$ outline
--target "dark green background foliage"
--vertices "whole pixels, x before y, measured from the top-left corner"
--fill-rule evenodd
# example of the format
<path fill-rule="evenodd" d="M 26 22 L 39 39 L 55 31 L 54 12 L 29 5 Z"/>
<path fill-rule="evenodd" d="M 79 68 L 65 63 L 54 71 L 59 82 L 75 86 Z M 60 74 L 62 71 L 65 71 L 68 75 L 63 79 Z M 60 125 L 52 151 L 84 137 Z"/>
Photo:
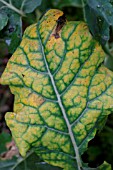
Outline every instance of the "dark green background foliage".
<path fill-rule="evenodd" d="M 113 0 L 31 0 L 0 0 L 0 77 L 4 69 L 8 60 L 16 49 L 20 42 L 22 38 L 23 33 L 26 27 L 33 23 L 37 22 L 40 18 L 47 10 L 51 8 L 55 8 L 63 10 L 68 20 L 84 20 L 87 22 L 90 31 L 93 36 L 102 46 L 106 53 L 105 65 L 113 71 Z M 96 167 L 101 164 L 105 161 L 113 165 L 113 121 L 113 117 L 111 114 L 108 118 L 107 122 L 102 131 L 98 132 L 96 136 L 93 140 L 89 142 L 89 146 L 88 150 L 84 153 L 82 157 L 84 161 L 88 163 L 92 167 Z M 46 169 L 53 170 L 60 170 L 59 168 L 50 166 L 51 165 L 46 164 L 35 155 L 32 150 L 32 152 L 28 153 L 27 157 L 24 159 L 20 157 L 13 157 L 12 160 L 0 160 L 0 170 L 18 170 L 22 169 L 29 170 L 48 170 Z M 6 151 L 6 143 L 11 141 L 11 136 L 9 131 L 5 123 L 4 118 L 5 112 L 12 111 L 13 105 L 13 96 L 10 92 L 7 86 L 0 86 L 0 154 Z"/>

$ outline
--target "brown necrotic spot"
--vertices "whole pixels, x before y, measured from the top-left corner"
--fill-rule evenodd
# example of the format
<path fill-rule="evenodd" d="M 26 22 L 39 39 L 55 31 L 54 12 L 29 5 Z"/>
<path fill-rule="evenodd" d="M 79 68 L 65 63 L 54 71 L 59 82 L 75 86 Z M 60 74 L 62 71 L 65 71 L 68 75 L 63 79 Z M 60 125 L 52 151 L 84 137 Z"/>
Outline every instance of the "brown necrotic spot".
<path fill-rule="evenodd" d="M 59 32 L 65 24 L 66 22 L 66 18 L 64 13 L 62 16 L 60 16 L 56 22 L 57 22 L 57 25 L 55 29 L 55 33 L 53 34 L 56 39 L 60 37 L 59 34 Z"/>
<path fill-rule="evenodd" d="M 23 77 L 26 75 L 22 74 Z"/>

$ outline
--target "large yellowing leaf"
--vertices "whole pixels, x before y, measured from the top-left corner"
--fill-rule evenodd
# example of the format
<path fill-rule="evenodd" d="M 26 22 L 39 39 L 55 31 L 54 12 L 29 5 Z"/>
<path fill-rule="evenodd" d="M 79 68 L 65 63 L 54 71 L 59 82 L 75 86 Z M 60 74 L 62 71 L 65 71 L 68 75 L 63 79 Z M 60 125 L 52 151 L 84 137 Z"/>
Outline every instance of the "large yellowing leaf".
<path fill-rule="evenodd" d="M 25 156 L 27 151 L 31 148 L 35 148 L 36 153 L 40 156 L 47 162 L 53 165 L 58 166 L 66 170 L 78 170 L 87 169 L 87 166 L 81 161 L 81 154 L 86 150 L 88 143 L 94 136 L 97 129 L 101 127 L 102 123 L 113 108 L 113 73 L 102 64 L 105 57 L 105 54 L 99 44 L 92 37 L 85 23 L 83 22 L 71 22 L 65 21 L 62 11 L 56 10 L 49 10 L 43 17 L 40 22 L 27 28 L 24 34 L 23 39 L 19 47 L 9 61 L 1 79 L 1 84 L 8 84 L 12 92 L 15 96 L 14 109 L 14 113 L 6 113 L 6 120 L 18 147 L 21 155 Z"/>

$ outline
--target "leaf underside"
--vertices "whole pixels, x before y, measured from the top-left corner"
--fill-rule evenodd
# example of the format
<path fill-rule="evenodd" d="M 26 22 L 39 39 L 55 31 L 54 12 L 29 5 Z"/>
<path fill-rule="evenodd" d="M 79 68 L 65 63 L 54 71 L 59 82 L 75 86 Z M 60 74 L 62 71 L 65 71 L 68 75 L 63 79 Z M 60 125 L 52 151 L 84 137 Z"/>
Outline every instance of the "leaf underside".
<path fill-rule="evenodd" d="M 55 36 L 58 18 L 63 15 L 63 12 L 58 10 L 49 10 L 43 17 L 39 23 L 32 25 L 26 29 L 21 43 L 9 61 L 1 79 L 1 83 L 9 85 L 12 93 L 15 95 L 14 112 L 6 114 L 6 120 L 18 147 L 21 155 L 25 156 L 27 151 L 31 148 L 35 148 L 35 152 L 47 162 L 55 166 L 58 166 L 66 170 L 81 170 L 81 168 L 85 169 L 88 167 L 81 161 L 81 155 L 87 148 L 88 143 L 95 135 L 96 131 L 101 125 L 103 121 L 113 108 L 113 73 L 102 64 L 105 58 L 105 54 L 100 46 L 92 37 L 85 23 L 83 22 L 66 22 L 62 29 L 58 31 L 59 36 L 57 39 Z"/>

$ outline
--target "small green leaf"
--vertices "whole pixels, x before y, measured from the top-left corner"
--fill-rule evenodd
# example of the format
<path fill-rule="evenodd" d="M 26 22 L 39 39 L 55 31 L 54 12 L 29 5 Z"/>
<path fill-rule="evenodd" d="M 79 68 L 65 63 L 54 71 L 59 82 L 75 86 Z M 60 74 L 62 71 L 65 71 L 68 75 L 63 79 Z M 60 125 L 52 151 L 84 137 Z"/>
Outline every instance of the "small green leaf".
<path fill-rule="evenodd" d="M 42 0 L 31 0 L 33 1 L 29 0 L 24 0 L 23 11 L 26 13 L 30 13 L 34 11 L 37 7 L 41 5 Z"/>
<path fill-rule="evenodd" d="M 98 42 L 94 39 L 90 33 L 86 23 L 77 21 L 65 22 L 64 16 L 62 11 L 53 9 L 48 11 L 37 24 L 32 25 L 25 30 L 22 42 L 9 61 L 1 79 L 1 83 L 9 85 L 12 93 L 15 95 L 14 112 L 6 114 L 6 120 L 22 156 L 25 156 L 27 151 L 32 148 L 34 148 L 36 153 L 46 162 L 54 166 L 58 166 L 66 170 L 88 170 L 87 165 L 85 165 L 81 159 L 83 152 L 87 149 L 88 143 L 95 135 L 96 131 L 102 126 L 107 117 L 113 109 L 113 73 L 102 64 L 106 55 Z M 61 18 L 62 24 L 58 22 Z"/>
<path fill-rule="evenodd" d="M 0 0 L 0 8 L 1 6 L 0 11 L 7 12 L 8 12 L 9 9 L 11 12 L 14 12 L 21 16 L 25 16 L 25 15 L 21 8 L 22 8 L 23 0 L 18 1 L 10 0 L 8 1 L 4 0 Z"/>
<path fill-rule="evenodd" d="M 7 44 L 8 44 L 9 49 L 9 53 L 13 53 L 19 44 L 21 40 L 22 36 L 22 18 L 20 17 L 24 17 L 26 13 L 30 13 L 34 11 L 36 7 L 40 5 L 42 0 L 21 0 L 17 1 L 13 0 L 8 1 L 4 0 L 0 0 L 0 30 L 1 30 L 6 26 L 5 30 L 3 30 L 0 39 L 1 37 L 5 39 Z"/>
<path fill-rule="evenodd" d="M 8 17 L 8 21 L 6 26 L 5 29 L 2 30 L 0 36 L 1 39 L 4 39 L 9 48 L 9 52 L 12 53 L 13 53 L 19 44 L 21 40 L 22 36 L 22 23 L 21 16 L 17 13 L 11 9 L 6 7 L 6 5 L 4 9 L 3 7 L 0 11 L 0 12 L 5 13 Z"/>
<path fill-rule="evenodd" d="M 96 39 L 103 45 L 105 45 L 105 44 L 109 39 L 109 26 L 107 22 L 105 21 L 103 17 L 97 15 L 99 14 L 97 13 L 96 12 L 92 7 L 89 7 L 89 5 L 86 5 L 85 8 L 85 16 L 89 27 L 91 32 Z"/>
<path fill-rule="evenodd" d="M 92 33 L 97 40 L 98 38 L 98 40 L 103 46 L 109 39 L 109 26 L 112 25 L 113 25 L 113 3 L 112 5 L 111 1 L 107 0 L 87 0 L 87 2 L 84 9 L 87 22 Z"/>
<path fill-rule="evenodd" d="M 3 6 L 7 8 L 12 10 L 13 11 L 17 13 L 21 16 L 24 16 L 26 12 L 27 13 L 30 13 L 34 11 L 39 5 L 40 7 L 40 5 L 42 1 L 43 0 L 31 0 L 33 1 L 27 0 L 18 0 L 20 1 L 10 0 L 11 1 L 0 0 L 0 7 Z M 4 11 L 4 8 L 0 8 L 3 9 Z"/>
<path fill-rule="evenodd" d="M 7 15 L 6 14 L 0 13 L 0 31 L 7 25 L 8 19 Z"/>
<path fill-rule="evenodd" d="M 13 53 L 16 49 L 20 42 L 22 38 L 22 21 L 19 15 L 15 13 L 14 14 L 10 14 L 9 19 L 9 20 L 6 31 L 4 31 L 4 37 L 6 44 L 7 42 L 9 53 Z"/>

